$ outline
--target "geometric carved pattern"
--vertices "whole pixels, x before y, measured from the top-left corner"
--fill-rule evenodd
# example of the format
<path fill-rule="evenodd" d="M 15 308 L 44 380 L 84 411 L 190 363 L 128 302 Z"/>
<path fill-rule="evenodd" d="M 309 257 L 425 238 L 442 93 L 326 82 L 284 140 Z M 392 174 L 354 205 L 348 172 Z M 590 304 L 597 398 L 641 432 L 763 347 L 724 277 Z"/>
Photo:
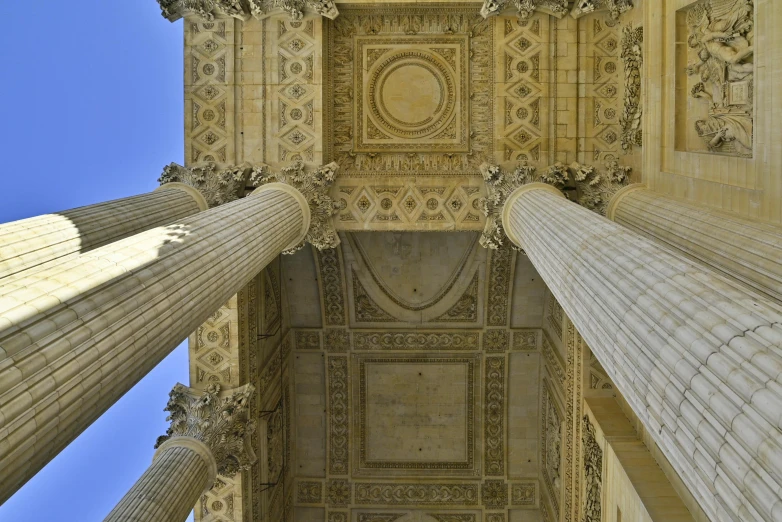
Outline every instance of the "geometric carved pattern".
<path fill-rule="evenodd" d="M 422 229 L 445 230 L 451 229 L 468 230 L 482 230 L 485 219 L 479 209 L 478 200 L 485 192 L 482 181 L 474 176 L 439 179 L 415 178 L 389 178 L 385 183 L 378 183 L 378 179 L 360 178 L 338 178 L 329 195 L 338 203 L 340 209 L 334 224 L 341 230 L 363 230 L 368 226 L 381 224 L 385 230 L 411 230 Z"/>
<path fill-rule="evenodd" d="M 502 97 L 495 104 L 498 139 L 496 145 L 498 153 L 495 159 L 502 161 L 528 161 L 532 165 L 540 165 L 547 160 L 548 145 L 549 65 L 549 14 L 537 13 L 525 21 L 508 17 L 495 19 L 496 33 L 502 37 L 501 56 L 503 67 L 498 67 L 496 74 L 502 88 Z"/>
<path fill-rule="evenodd" d="M 276 69 L 267 71 L 271 78 L 269 89 L 270 98 L 267 110 L 271 116 L 267 118 L 269 142 L 264 142 L 266 163 L 274 167 L 285 166 L 297 161 L 310 162 L 319 161 L 320 125 L 320 88 L 315 69 L 319 58 L 320 20 L 291 21 L 283 17 L 264 20 L 265 31 L 275 27 L 276 31 L 270 30 L 271 37 L 269 42 L 273 58 L 270 62 L 277 65 Z"/>
<path fill-rule="evenodd" d="M 185 46 L 189 53 L 185 60 L 186 74 L 186 87 L 189 92 L 186 103 L 187 140 L 190 146 L 185 151 L 186 164 L 197 162 L 215 162 L 224 163 L 233 161 L 234 146 L 228 134 L 233 128 L 233 114 L 229 109 L 233 104 L 233 88 L 228 86 L 232 83 L 234 57 L 233 36 L 234 19 L 225 19 L 209 23 L 188 19 L 189 30 L 185 31 L 187 40 Z"/>

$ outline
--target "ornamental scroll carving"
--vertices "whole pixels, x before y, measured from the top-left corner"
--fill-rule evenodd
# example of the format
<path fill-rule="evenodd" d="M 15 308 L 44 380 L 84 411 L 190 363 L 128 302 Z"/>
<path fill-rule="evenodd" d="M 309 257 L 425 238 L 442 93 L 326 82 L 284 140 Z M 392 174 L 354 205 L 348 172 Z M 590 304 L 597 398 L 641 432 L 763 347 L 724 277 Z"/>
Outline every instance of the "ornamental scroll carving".
<path fill-rule="evenodd" d="M 266 18 L 274 9 L 280 9 L 289 14 L 292 20 L 300 20 L 304 15 L 304 11 L 308 8 L 320 15 L 330 19 L 336 18 L 339 14 L 333 0 L 247 0 L 243 3 L 239 0 L 158 0 L 162 15 L 172 22 L 188 15 L 200 16 L 204 21 L 211 22 L 216 16 L 224 16 L 233 17 L 245 21 L 253 17 L 259 19 Z"/>
<path fill-rule="evenodd" d="M 248 408 L 250 397 L 256 389 L 250 384 L 222 393 L 220 385 L 212 384 L 203 392 L 189 388 L 181 384 L 177 384 L 170 393 L 168 403 L 165 410 L 169 412 L 168 420 L 172 423 L 164 436 L 159 437 L 155 446 L 157 448 L 168 440 L 178 437 L 191 437 L 199 440 L 209 447 L 216 461 L 218 475 L 233 477 L 241 470 L 248 469 L 257 461 L 249 440 L 255 429 L 255 422 L 249 418 Z"/>
<path fill-rule="evenodd" d="M 705 117 L 694 122 L 696 134 L 704 141 L 709 151 L 751 158 L 753 145 L 754 65 L 754 8 L 752 0 L 708 0 L 696 4 L 687 13 L 689 60 L 686 71 L 689 76 L 700 76 L 689 94 L 710 107 Z"/>
<path fill-rule="evenodd" d="M 520 21 L 527 20 L 533 15 L 535 11 L 540 11 L 560 18 L 568 13 L 568 8 L 569 0 L 513 0 L 512 5 L 517 10 Z M 485 0 L 481 10 L 481 14 L 485 19 L 491 16 L 498 15 L 507 7 L 508 0 Z"/>
<path fill-rule="evenodd" d="M 331 221 L 332 216 L 337 212 L 337 204 L 328 196 L 328 192 L 334 181 L 338 165 L 333 163 L 320 167 L 309 173 L 305 173 L 303 162 L 299 161 L 290 166 L 283 168 L 278 173 L 269 173 L 266 167 L 255 167 L 250 176 L 250 181 L 253 186 L 259 186 L 273 182 L 283 183 L 289 185 L 297 190 L 304 196 L 308 203 L 311 215 L 310 227 L 304 240 L 298 245 L 282 253 L 291 254 L 301 249 L 306 243 L 310 243 L 319 250 L 333 249 L 339 245 L 340 241 Z"/>
<path fill-rule="evenodd" d="M 584 515 L 583 522 L 601 522 L 601 508 L 602 468 L 603 452 L 596 440 L 595 429 L 590 421 L 588 416 L 584 416 L 583 421 L 583 432 L 582 436 L 584 457 Z"/>
<path fill-rule="evenodd" d="M 412 484 L 372 483 L 356 483 L 355 488 L 355 503 L 360 504 L 371 505 L 375 504 L 386 505 L 448 505 L 465 506 L 478 504 L 478 484 Z"/>
<path fill-rule="evenodd" d="M 163 172 L 158 181 L 162 185 L 173 182 L 183 183 L 199 191 L 205 199 L 210 208 L 234 201 L 239 198 L 244 189 L 247 178 L 247 172 L 251 167 L 247 165 L 219 167 L 214 163 L 200 163 L 187 168 L 174 163 L 163 168 Z"/>

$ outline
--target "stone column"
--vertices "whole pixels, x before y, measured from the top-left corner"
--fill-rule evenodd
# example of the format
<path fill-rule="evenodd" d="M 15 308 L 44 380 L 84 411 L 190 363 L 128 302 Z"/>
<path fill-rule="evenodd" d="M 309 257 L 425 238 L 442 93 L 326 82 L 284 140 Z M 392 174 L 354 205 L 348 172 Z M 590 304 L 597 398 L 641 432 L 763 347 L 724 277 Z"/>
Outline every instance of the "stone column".
<path fill-rule="evenodd" d="M 513 243 L 523 248 L 565 311 L 696 498 L 712 520 L 782 520 L 782 386 L 782 306 L 765 300 L 712 270 L 567 200 L 551 186 L 536 183 L 519 187 L 503 202 L 502 226 Z"/>
<path fill-rule="evenodd" d="M 305 175 L 299 165 L 273 177 L 257 171 L 252 179 L 265 184 L 248 197 L 209 210 L 165 227 L 158 227 L 92 251 L 0 288 L 0 502 L 4 501 L 101 414 L 282 251 L 300 247 L 304 238 L 320 248 L 334 247 L 338 240 L 329 222 L 336 205 L 325 195 L 333 179 L 335 164 Z"/>
<path fill-rule="evenodd" d="M 248 413 L 248 402 L 254 388 L 250 385 L 221 394 L 219 385 L 211 385 L 203 394 L 177 383 L 171 394 L 167 407 L 172 423 L 167 435 L 158 440 L 152 464 L 106 518 L 104 522 L 184 522 L 201 494 L 212 487 L 218 472 L 222 475 L 232 477 L 241 469 L 247 469 L 256 459 L 248 440 L 255 427 Z"/>
<path fill-rule="evenodd" d="M 608 206 L 607 217 L 620 224 L 688 255 L 729 277 L 738 280 L 777 302 L 782 304 L 782 228 L 681 201 L 649 190 L 642 184 L 628 186 L 617 193 Z"/>
<path fill-rule="evenodd" d="M 112 242 L 192 215 L 207 208 L 206 202 L 198 191 L 181 183 L 172 183 L 150 193 L 17 221 L 0 225 L 0 284 L 4 278 L 15 275 L 29 275 L 30 271 L 44 267 L 54 261 L 60 261 L 94 249 Z"/>

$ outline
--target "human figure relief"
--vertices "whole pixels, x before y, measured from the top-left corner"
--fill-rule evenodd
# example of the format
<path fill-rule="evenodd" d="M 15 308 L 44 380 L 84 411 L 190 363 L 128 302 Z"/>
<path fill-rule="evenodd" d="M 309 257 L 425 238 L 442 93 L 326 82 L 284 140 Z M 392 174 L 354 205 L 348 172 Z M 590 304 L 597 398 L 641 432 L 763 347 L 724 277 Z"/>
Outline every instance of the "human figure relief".
<path fill-rule="evenodd" d="M 751 156 L 753 128 L 751 100 L 735 94 L 740 92 L 750 96 L 754 69 L 754 29 L 752 0 L 709 0 L 695 6 L 688 12 L 687 21 L 689 29 L 688 44 L 695 58 L 685 69 L 689 76 L 700 76 L 700 81 L 693 86 L 690 92 L 691 97 L 709 102 L 709 116 L 705 119 L 695 121 L 695 128 L 698 134 L 706 143 L 709 150 L 716 152 L 733 152 L 737 155 Z"/>

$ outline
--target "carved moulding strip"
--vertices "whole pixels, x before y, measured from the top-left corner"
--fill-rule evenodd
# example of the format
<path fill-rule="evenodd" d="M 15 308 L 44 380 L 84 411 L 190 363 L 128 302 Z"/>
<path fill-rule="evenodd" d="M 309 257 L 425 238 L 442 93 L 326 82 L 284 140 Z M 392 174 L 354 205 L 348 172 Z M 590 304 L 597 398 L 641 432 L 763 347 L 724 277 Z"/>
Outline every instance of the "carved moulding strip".
<path fill-rule="evenodd" d="M 485 398 L 484 402 L 485 470 L 486 475 L 493 476 L 504 476 L 505 468 L 504 434 L 505 402 L 505 367 L 506 363 L 504 355 L 499 357 L 486 357 L 485 362 Z"/>
<path fill-rule="evenodd" d="M 451 333 L 418 331 L 414 332 L 396 332 L 390 333 L 353 331 L 354 349 L 358 351 L 376 351 L 381 350 L 416 351 L 420 350 L 435 351 L 474 351 L 479 349 L 479 342 L 480 334 L 476 332 L 466 332 L 462 331 Z"/>
<path fill-rule="evenodd" d="M 329 432 L 328 463 L 329 473 L 333 475 L 347 475 L 349 471 L 349 444 L 350 440 L 349 417 L 348 378 L 348 357 L 335 357 L 327 358 L 328 404 L 328 428 Z"/>
<path fill-rule="evenodd" d="M 509 304 L 515 255 L 510 247 L 506 245 L 491 251 L 491 257 L 489 265 L 488 292 L 486 322 L 488 326 L 507 326 L 509 318 Z"/>
<path fill-rule="evenodd" d="M 460 484 L 425 484 L 403 483 L 370 483 L 360 482 L 355 484 L 355 503 L 361 505 L 399 505 L 422 506 L 473 506 L 478 505 L 479 497 L 478 485 L 470 483 Z"/>
<path fill-rule="evenodd" d="M 339 249 L 329 249 L 319 251 L 315 249 L 318 269 L 319 267 L 322 301 L 322 308 L 324 316 L 324 324 L 331 326 L 343 326 L 346 322 L 345 302 L 346 303 L 343 274 L 344 274 L 342 260 Z"/>

